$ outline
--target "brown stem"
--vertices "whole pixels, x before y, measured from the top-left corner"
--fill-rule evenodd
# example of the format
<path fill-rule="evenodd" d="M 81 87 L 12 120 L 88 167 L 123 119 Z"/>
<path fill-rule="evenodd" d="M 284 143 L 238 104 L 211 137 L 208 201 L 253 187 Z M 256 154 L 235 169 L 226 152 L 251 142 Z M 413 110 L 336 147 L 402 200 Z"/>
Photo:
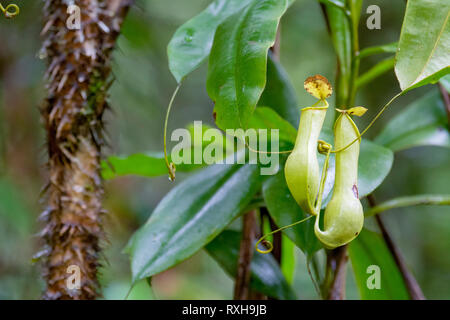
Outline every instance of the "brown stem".
<path fill-rule="evenodd" d="M 380 229 L 387 246 L 391 253 L 401 273 L 406 285 L 409 294 L 412 300 L 425 300 L 425 297 L 419 285 L 413 275 L 409 271 L 407 267 L 403 257 L 400 251 L 394 242 L 386 228 L 380 214 L 376 214 L 375 218 Z M 367 196 L 370 207 L 376 207 L 376 202 L 375 197 L 371 194 Z"/>
<path fill-rule="evenodd" d="M 326 298 L 329 300 L 345 300 L 346 274 L 346 267 L 348 259 L 347 252 L 347 245 L 328 251 L 327 256 L 327 273 L 332 275 L 329 288 L 327 289 L 327 293 Z"/>
<path fill-rule="evenodd" d="M 442 96 L 445 107 L 447 113 L 448 123 L 449 129 L 450 127 L 450 95 L 444 86 L 440 83 L 438 85 L 440 90 L 441 96 Z"/>
<path fill-rule="evenodd" d="M 111 56 L 123 21 L 132 2 L 128 0 L 77 0 L 72 3 L 80 8 L 80 26 L 69 29 L 66 23 L 70 22 L 66 0 L 50 0 L 45 2 L 44 11 L 45 25 L 42 33 L 44 40 L 41 56 L 46 58 L 48 63 L 46 78 L 48 95 L 41 109 L 42 118 L 47 132 L 47 138 L 49 181 L 47 187 L 47 205 L 41 217 L 46 225 L 41 233 L 46 242 L 44 276 L 47 284 L 44 299 L 94 299 L 99 296 L 99 284 L 97 276 L 101 253 L 101 242 L 104 238 L 102 221 L 104 213 L 102 206 L 103 186 L 100 170 L 103 125 L 103 113 L 108 108 L 107 99 L 107 91 L 111 81 Z"/>
<path fill-rule="evenodd" d="M 238 263 L 238 267 L 235 284 L 234 293 L 234 300 L 246 300 L 250 299 L 250 293 L 251 261 L 253 256 L 254 250 L 254 240 L 256 236 L 256 214 L 254 209 L 243 216 L 243 222 L 242 237 L 240 247 Z"/>

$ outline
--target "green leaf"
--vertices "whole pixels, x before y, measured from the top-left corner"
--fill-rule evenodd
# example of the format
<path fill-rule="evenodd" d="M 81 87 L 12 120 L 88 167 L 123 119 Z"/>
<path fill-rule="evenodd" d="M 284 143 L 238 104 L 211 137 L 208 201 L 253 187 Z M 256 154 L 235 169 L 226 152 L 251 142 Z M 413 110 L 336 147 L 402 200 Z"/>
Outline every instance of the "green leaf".
<path fill-rule="evenodd" d="M 249 122 L 248 128 L 259 129 L 279 129 L 279 140 L 289 142 L 295 141 L 297 134 L 296 130 L 289 122 L 285 120 L 272 109 L 267 107 L 258 107 L 253 114 Z"/>
<path fill-rule="evenodd" d="M 421 146 L 430 145 L 446 147 L 450 147 L 450 134 L 447 128 L 447 117 L 445 108 L 440 94 L 438 88 L 433 88 L 430 92 L 425 95 L 405 108 L 393 118 L 375 139 L 376 142 L 393 150 L 398 151 L 414 147 Z"/>
<path fill-rule="evenodd" d="M 251 278 L 250 286 L 257 291 L 262 293 L 270 297 L 285 300 L 297 299 L 295 294 L 284 277 L 277 263 L 271 254 L 258 254 L 255 252 L 252 259 L 251 266 Z M 237 231 L 225 230 L 206 246 L 206 251 L 223 267 L 225 271 L 233 277 L 235 277 L 237 269 L 237 264 L 241 237 L 241 233 Z"/>
<path fill-rule="evenodd" d="M 394 156 L 391 150 L 369 140 L 362 139 L 359 162 L 358 165 L 358 182 L 359 196 L 361 198 L 373 192 L 384 180 L 390 172 L 394 160 Z"/>
<path fill-rule="evenodd" d="M 268 178 L 263 184 L 263 195 L 270 214 L 278 227 L 282 227 L 303 219 L 307 217 L 307 216 L 293 198 L 286 184 L 284 172 L 284 168 L 275 175 Z M 300 224 L 284 230 L 283 233 L 293 241 L 305 254 L 309 255 L 320 249 L 321 246 L 314 233 L 314 218 L 312 218 Z"/>
<path fill-rule="evenodd" d="M 374 66 L 366 72 L 358 77 L 356 84 L 357 88 L 362 88 L 360 87 L 364 86 L 383 74 L 389 71 L 394 68 L 395 62 L 395 58 L 393 57 L 381 61 Z"/>
<path fill-rule="evenodd" d="M 295 272 L 297 264 L 295 244 L 286 236 L 282 234 L 282 245 L 281 266 L 281 270 L 286 279 L 289 284 L 292 284 L 294 280 Z"/>
<path fill-rule="evenodd" d="M 149 277 L 165 270 L 188 258 L 212 240 L 234 219 L 238 216 L 250 201 L 261 185 L 261 179 L 258 165 L 213 165 L 201 171 L 182 182 L 169 192 L 158 205 L 145 225 L 140 228 L 132 237 L 127 246 L 126 250 L 130 255 L 133 282 Z"/>
<path fill-rule="evenodd" d="M 409 299 L 409 295 L 400 272 L 394 260 L 381 235 L 366 229 L 363 229 L 359 236 L 353 241 L 348 246 L 350 258 L 355 276 L 356 282 L 360 292 L 361 298 L 365 300 L 402 300 Z M 380 289 L 369 289 L 367 284 L 373 282 L 367 279 L 375 272 L 367 269 L 370 266 L 378 266 L 380 271 Z"/>
<path fill-rule="evenodd" d="M 297 98 L 295 90 L 283 66 L 274 58 L 272 53 L 269 51 L 267 66 L 267 82 L 264 90 L 258 103 L 258 106 L 264 106 L 269 107 L 276 111 L 279 115 L 288 121 L 294 126 L 297 126 L 299 118 L 299 110 Z"/>
<path fill-rule="evenodd" d="M 107 160 L 102 162 L 102 175 L 104 179 L 113 179 L 121 176 L 132 175 L 147 177 L 155 177 L 168 174 L 163 152 L 149 152 L 147 153 L 139 153 L 126 156 L 110 156 Z M 201 133 L 196 131 L 194 124 L 189 124 L 186 129 L 189 133 L 191 145 L 191 157 L 192 161 L 189 163 L 176 164 L 176 171 L 181 172 L 189 172 L 200 168 L 205 165 L 202 158 L 202 164 L 194 164 L 195 154 L 199 152 L 202 156 L 204 149 L 208 146 L 212 147 L 215 146 L 223 148 L 227 145 L 229 137 L 222 134 L 218 129 L 203 123 L 201 125 Z M 210 141 L 206 139 L 205 134 L 209 130 L 216 130 L 218 135 L 222 136 L 223 140 L 217 140 Z M 168 155 L 169 163 L 171 160 L 171 155 Z M 223 153 L 226 154 L 226 150 L 224 149 Z"/>
<path fill-rule="evenodd" d="M 107 180 L 116 178 L 121 176 L 132 175 L 147 177 L 155 177 L 169 174 L 165 162 L 163 152 L 151 152 L 146 154 L 140 153 L 124 156 L 110 156 L 107 160 L 102 162 L 102 177 Z M 181 164 L 176 166 L 176 170 L 186 172 L 200 168 L 203 165 L 189 164 Z"/>
<path fill-rule="evenodd" d="M 216 123 L 219 128 L 226 129 L 247 128 L 248 122 L 265 87 L 266 79 L 267 51 L 274 43 L 279 22 L 288 5 L 288 0 L 259 0 L 252 3 L 229 18 L 218 27 L 210 54 L 207 87 L 208 94 L 215 103 L 214 111 L 216 116 Z"/>
<path fill-rule="evenodd" d="M 388 44 L 376 46 L 368 47 L 361 50 L 358 56 L 358 59 L 362 59 L 369 56 L 377 54 L 386 53 L 396 53 L 398 45 L 398 42 L 394 42 Z"/>
<path fill-rule="evenodd" d="M 186 76 L 198 67 L 208 56 L 210 52 L 217 27 L 227 18 L 242 9 L 254 0 L 215 0 L 202 12 L 187 22 L 177 29 L 170 42 L 167 49 L 170 70 L 176 79 L 178 83 Z"/>
<path fill-rule="evenodd" d="M 408 1 L 399 42 L 399 47 L 396 57 L 396 61 L 395 71 L 400 84 L 401 89 L 404 91 L 438 81 L 442 77 L 450 72 L 450 61 L 449 57 L 450 47 L 450 25 L 449 21 L 450 9 L 450 2 L 439 0 L 417 0 L 415 1 Z"/>

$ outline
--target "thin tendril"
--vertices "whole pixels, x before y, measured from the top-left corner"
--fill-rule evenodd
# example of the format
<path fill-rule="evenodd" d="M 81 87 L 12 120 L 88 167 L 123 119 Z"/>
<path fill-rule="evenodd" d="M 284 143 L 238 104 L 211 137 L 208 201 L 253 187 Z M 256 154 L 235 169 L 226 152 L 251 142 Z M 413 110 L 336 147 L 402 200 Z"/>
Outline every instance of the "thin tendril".
<path fill-rule="evenodd" d="M 316 280 L 312 274 L 310 267 L 311 259 L 310 257 L 307 257 L 306 266 L 307 266 L 307 270 L 311 280 L 313 283 L 315 289 L 319 297 L 323 296 L 322 295 L 318 284 Z"/>
<path fill-rule="evenodd" d="M 267 234 L 263 236 L 256 242 L 255 247 L 256 251 L 260 253 L 265 254 L 269 253 L 273 250 L 273 246 L 271 242 L 267 240 L 264 239 L 271 235 L 272 235 L 281 231 L 299 224 L 304 222 L 313 217 L 313 215 L 310 216 L 305 218 L 292 224 L 282 227 Z M 267 250 L 262 250 L 258 248 L 258 246 L 261 242 L 269 247 L 268 248 Z"/>
<path fill-rule="evenodd" d="M 294 150 L 277 151 L 278 152 L 264 151 L 256 150 L 249 146 L 247 142 L 241 140 L 250 151 L 261 154 L 287 154 L 292 152 Z"/>
<path fill-rule="evenodd" d="M 6 18 L 12 18 L 16 16 L 20 13 L 20 8 L 15 4 L 10 4 L 5 7 L 7 8 L 4 8 L 0 3 L 0 9 L 3 13 Z M 9 9 L 13 9 L 12 11 Z"/>
<path fill-rule="evenodd" d="M 133 285 L 131 285 L 128 291 L 123 300 L 127 300 L 132 291 L 133 287 Z"/>
<path fill-rule="evenodd" d="M 345 150 L 355 143 L 356 141 L 360 140 L 363 135 L 369 130 L 376 121 L 382 114 L 393 101 L 400 96 L 404 92 L 400 92 L 388 101 L 378 113 L 364 130 L 359 134 L 357 138 L 356 138 L 351 142 L 347 145 L 343 147 L 336 150 L 332 150 L 331 153 L 337 153 Z"/>
<path fill-rule="evenodd" d="M 167 130 L 169 115 L 171 111 L 172 106 L 176 96 L 181 86 L 181 83 L 179 83 L 174 91 L 170 100 L 166 114 L 164 126 L 164 155 L 166 166 L 168 170 L 169 175 L 169 179 L 172 181 L 175 180 L 175 174 L 176 168 L 174 163 L 173 162 L 169 162 L 167 154 Z"/>

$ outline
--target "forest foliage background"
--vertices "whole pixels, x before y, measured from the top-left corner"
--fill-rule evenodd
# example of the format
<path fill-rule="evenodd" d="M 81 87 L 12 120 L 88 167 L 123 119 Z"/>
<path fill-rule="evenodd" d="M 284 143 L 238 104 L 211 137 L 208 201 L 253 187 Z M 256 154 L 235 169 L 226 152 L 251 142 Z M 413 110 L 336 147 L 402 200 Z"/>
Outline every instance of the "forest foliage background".
<path fill-rule="evenodd" d="M 33 264 L 32 257 L 40 249 L 41 243 L 37 235 L 42 225 L 37 221 L 41 208 L 39 193 L 45 179 L 45 138 L 38 109 L 44 97 L 43 77 L 45 66 L 40 57 L 41 1 L 17 1 L 22 10 L 20 16 L 13 20 L 0 19 L 0 299 L 35 299 L 40 296 L 43 286 L 39 264 Z M 177 27 L 206 7 L 210 0 L 172 0 L 168 1 L 140 0 L 131 11 L 124 26 L 114 58 L 114 72 L 116 80 L 111 90 L 112 111 L 107 114 L 107 129 L 109 145 L 105 154 L 127 154 L 162 150 L 162 130 L 167 101 L 176 84 L 168 69 L 166 47 Z M 158 202 L 174 186 L 165 176 L 158 178 L 124 177 L 106 183 L 105 206 L 110 212 L 106 227 L 108 237 L 101 277 L 104 298 L 122 299 L 130 286 L 129 258 L 121 252 L 131 234 L 144 223 Z M 450 299 L 450 207 L 418 207 L 396 210 L 385 214 L 386 223 L 427 298 Z M 303 89 L 303 80 L 309 76 L 319 73 L 334 80 L 336 65 L 335 56 L 320 9 L 316 1 L 297 0 L 282 19 L 281 34 L 281 61 L 294 85 L 300 106 L 310 105 L 313 100 Z M 143 282 L 134 289 L 130 298 L 146 299 L 150 298 L 177 299 L 189 297 L 195 299 L 231 299 L 233 282 L 207 253 L 203 251 L 178 266 L 154 277 L 152 290 Z M 420 147 L 396 153 L 394 165 L 387 179 L 374 195 L 381 201 L 404 195 L 447 193 L 450 170 L 441 170 L 450 164 L 450 149 L 434 147 Z M 169 130 L 181 128 L 198 119 L 213 126 L 212 103 L 205 90 L 206 63 L 187 78 L 175 103 Z M 405 5 L 403 1 L 372 0 L 364 2 L 363 11 L 371 3 L 381 7 L 382 30 L 369 30 L 361 26 L 361 47 L 398 41 Z M 377 108 L 398 91 L 398 83 L 392 70 L 361 91 L 357 98 L 357 104 L 369 107 L 369 114 L 358 122 L 363 126 L 376 114 Z M 396 100 L 393 105 L 367 134 L 368 139 L 375 136 L 387 121 L 401 109 L 432 88 L 427 86 L 415 90 Z M 317 299 L 316 294 L 307 274 L 302 253 L 297 249 L 298 265 L 294 281 L 294 287 L 300 299 Z M 347 297 L 354 300 L 359 297 L 351 272 L 348 272 Z M 363 72 L 385 57 L 369 57 L 361 67 Z M 176 184 L 190 174 L 180 172 Z M 362 14 L 361 25 L 365 24 L 368 14 Z"/>

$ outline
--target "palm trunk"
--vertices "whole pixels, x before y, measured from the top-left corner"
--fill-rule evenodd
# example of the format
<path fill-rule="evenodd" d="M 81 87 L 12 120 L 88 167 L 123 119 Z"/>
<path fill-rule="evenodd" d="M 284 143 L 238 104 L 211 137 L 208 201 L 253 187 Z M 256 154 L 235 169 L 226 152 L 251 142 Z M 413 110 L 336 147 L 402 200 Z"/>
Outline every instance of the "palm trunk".
<path fill-rule="evenodd" d="M 81 28 L 77 30 L 69 30 L 65 24 L 69 16 L 67 12 L 67 0 L 49 0 L 45 2 L 44 12 L 45 26 L 42 32 L 44 40 L 41 56 L 47 58 L 48 66 L 46 75 L 48 95 L 42 107 L 41 111 L 47 134 L 49 181 L 47 187 L 47 205 L 42 215 L 46 225 L 42 233 L 46 243 L 44 276 L 47 284 L 44 299 L 94 299 L 99 296 L 99 286 L 97 273 L 100 262 L 101 242 L 103 238 L 102 219 L 104 212 L 102 205 L 103 188 L 100 170 L 103 125 L 102 118 L 107 106 L 107 90 L 111 80 L 111 55 L 123 21 L 131 4 L 131 0 L 76 0 L 72 2 L 80 8 L 81 18 Z M 69 266 L 78 267 L 80 272 L 80 289 L 72 288 L 65 283 L 71 275 L 68 271 Z"/>

